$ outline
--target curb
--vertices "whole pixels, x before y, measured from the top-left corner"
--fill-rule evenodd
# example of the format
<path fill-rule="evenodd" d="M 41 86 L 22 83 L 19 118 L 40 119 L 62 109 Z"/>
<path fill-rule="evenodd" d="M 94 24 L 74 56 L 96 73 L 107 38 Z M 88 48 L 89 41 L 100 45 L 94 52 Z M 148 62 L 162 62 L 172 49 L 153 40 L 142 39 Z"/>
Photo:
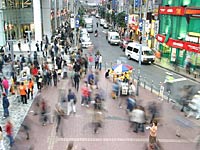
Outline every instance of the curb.
<path fill-rule="evenodd" d="M 167 70 L 180 75 L 186 78 L 188 78 L 193 81 L 199 83 L 200 83 L 200 81 L 196 80 L 196 79 L 186 75 L 179 72 L 177 72 L 171 69 L 164 67 L 163 66 L 156 63 L 153 63 L 153 65 L 155 65 L 159 67 L 163 68 Z"/>

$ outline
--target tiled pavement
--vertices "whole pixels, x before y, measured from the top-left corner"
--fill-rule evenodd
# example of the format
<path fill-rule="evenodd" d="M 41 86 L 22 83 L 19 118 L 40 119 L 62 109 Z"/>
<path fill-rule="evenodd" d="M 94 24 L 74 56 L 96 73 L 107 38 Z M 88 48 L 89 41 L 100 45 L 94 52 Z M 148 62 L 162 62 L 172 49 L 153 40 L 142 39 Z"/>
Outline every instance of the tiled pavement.
<path fill-rule="evenodd" d="M 77 108 L 77 113 L 74 117 L 73 115 L 68 118 L 63 120 L 63 130 L 64 138 L 56 134 L 55 129 L 55 123 L 46 126 L 42 126 L 39 122 L 39 116 L 33 116 L 30 111 L 26 117 L 25 121 L 29 122 L 31 124 L 30 137 L 29 141 L 24 140 L 25 138 L 24 134 L 21 132 L 18 133 L 16 141 L 16 147 L 21 150 L 27 149 L 26 145 L 33 145 L 36 150 L 60 150 L 65 148 L 69 141 L 74 141 L 75 145 L 75 149 L 79 150 L 84 147 L 88 150 L 92 149 L 99 150 L 109 150 L 111 149 L 116 150 L 120 149 L 131 150 L 133 147 L 138 150 L 142 149 L 144 145 L 148 140 L 148 132 L 135 134 L 135 133 L 129 131 L 129 126 L 127 114 L 126 114 L 124 109 L 119 109 L 118 104 L 119 100 L 114 100 L 110 98 L 112 82 L 104 78 L 104 71 L 102 71 L 100 78 L 100 87 L 105 90 L 106 100 L 105 105 L 108 111 L 109 112 L 105 112 L 105 118 L 103 128 L 99 130 L 99 134 L 93 134 L 91 121 L 92 115 L 92 110 L 84 107 L 80 107 L 80 92 L 77 93 L 78 97 Z M 191 118 L 185 118 L 184 115 L 178 109 L 172 110 L 172 104 L 165 102 L 159 103 L 162 107 L 162 126 L 159 126 L 158 137 L 160 141 L 165 149 L 169 149 L 178 148 L 183 150 L 194 149 L 194 140 L 198 132 L 199 126 L 199 122 Z M 57 88 L 51 87 L 42 91 L 42 95 L 48 102 L 51 107 L 52 113 L 56 103 L 58 102 L 59 93 L 59 89 L 63 89 L 67 90 L 71 86 L 69 80 L 62 80 Z M 140 104 L 147 105 L 151 101 L 159 101 L 157 96 L 149 91 L 142 88 L 140 90 L 141 94 L 137 98 Z M 181 138 L 175 137 L 176 130 L 180 128 L 181 134 Z M 125 102 L 126 97 L 122 97 L 124 103 L 123 105 L 125 109 Z M 34 108 L 32 105 L 30 110 Z"/>

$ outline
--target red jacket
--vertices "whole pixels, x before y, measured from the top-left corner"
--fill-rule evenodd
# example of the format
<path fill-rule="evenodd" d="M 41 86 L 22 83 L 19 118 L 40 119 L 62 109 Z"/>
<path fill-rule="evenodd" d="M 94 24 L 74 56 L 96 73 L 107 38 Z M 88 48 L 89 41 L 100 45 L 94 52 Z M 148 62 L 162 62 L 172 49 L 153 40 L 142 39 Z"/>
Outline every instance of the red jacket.
<path fill-rule="evenodd" d="M 8 122 L 5 127 L 5 132 L 6 130 L 7 135 L 12 135 L 12 124 L 9 122 Z"/>

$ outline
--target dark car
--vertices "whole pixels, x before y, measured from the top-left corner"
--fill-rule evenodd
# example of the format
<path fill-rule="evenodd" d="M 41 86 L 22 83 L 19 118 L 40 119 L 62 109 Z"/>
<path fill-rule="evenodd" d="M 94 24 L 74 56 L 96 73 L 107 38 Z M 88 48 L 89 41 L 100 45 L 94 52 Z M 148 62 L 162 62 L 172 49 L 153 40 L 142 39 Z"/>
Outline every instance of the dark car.
<path fill-rule="evenodd" d="M 124 52 L 129 42 L 133 42 L 134 41 L 128 38 L 123 38 L 120 42 L 119 47 L 120 45 L 120 49 L 121 47 Z"/>

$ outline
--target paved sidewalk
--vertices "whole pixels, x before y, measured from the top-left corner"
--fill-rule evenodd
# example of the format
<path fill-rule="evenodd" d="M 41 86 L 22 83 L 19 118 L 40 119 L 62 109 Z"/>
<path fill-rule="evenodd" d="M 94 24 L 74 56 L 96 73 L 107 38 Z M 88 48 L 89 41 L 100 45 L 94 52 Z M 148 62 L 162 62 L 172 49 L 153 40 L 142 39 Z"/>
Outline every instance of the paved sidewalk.
<path fill-rule="evenodd" d="M 100 87 L 105 91 L 106 101 L 105 103 L 107 111 L 104 123 L 103 128 L 99 130 L 99 134 L 93 134 L 91 119 L 92 110 L 89 108 L 81 107 L 80 102 L 81 98 L 80 91 L 78 93 L 76 92 L 78 98 L 77 107 L 77 112 L 75 116 L 71 115 L 68 119 L 64 119 L 63 130 L 64 137 L 57 135 L 55 131 L 55 123 L 46 126 L 42 126 L 39 122 L 39 116 L 34 116 L 30 110 L 25 120 L 31 124 L 30 136 L 30 140 L 26 141 L 24 133 L 20 132 L 17 134 L 16 143 L 16 147 L 21 150 L 27 149 L 27 145 L 33 145 L 35 150 L 39 150 L 43 149 L 48 150 L 65 150 L 67 145 L 68 145 L 69 141 L 74 141 L 75 147 L 76 150 L 79 150 L 84 147 L 87 150 L 111 150 L 109 149 L 118 150 L 132 150 L 133 148 L 137 150 L 142 150 L 144 145 L 148 140 L 149 131 L 148 130 L 143 133 L 136 133 L 129 131 L 129 126 L 128 117 L 125 112 L 126 104 L 126 96 L 121 97 L 123 104 L 123 109 L 119 109 L 118 104 L 120 100 L 114 100 L 111 98 L 112 82 L 104 78 L 105 71 L 101 71 L 100 76 Z M 140 88 L 140 95 L 137 99 L 139 103 L 145 106 L 152 101 L 158 101 L 162 108 L 162 126 L 159 126 L 158 131 L 158 138 L 162 144 L 165 149 L 179 149 L 183 150 L 194 149 L 194 140 L 199 130 L 199 126 L 197 121 L 192 118 L 185 118 L 183 113 L 182 113 L 177 109 L 172 110 L 172 104 L 164 101 L 161 103 L 156 95 L 145 89 Z M 45 99 L 53 112 L 55 105 L 59 100 L 59 89 L 63 89 L 67 92 L 71 85 L 69 80 L 67 79 L 60 81 L 57 87 L 50 87 L 42 91 L 42 94 Z M 175 135 L 177 129 L 180 129 L 181 134 L 180 138 Z M 80 85 L 82 85 L 84 80 L 82 80 Z M 33 110 L 33 106 L 31 106 L 31 110 Z"/>
<path fill-rule="evenodd" d="M 161 62 L 157 60 L 153 63 L 158 66 L 166 69 L 170 71 L 181 75 L 192 80 L 196 82 L 199 82 L 200 84 L 200 76 L 196 75 L 198 76 L 195 78 L 193 73 L 190 74 L 186 73 L 186 72 L 185 68 L 179 67 L 178 66 L 178 70 L 174 70 L 176 69 L 174 68 L 173 64 L 170 64 L 169 60 L 167 58 L 163 58 L 162 57 Z"/>

